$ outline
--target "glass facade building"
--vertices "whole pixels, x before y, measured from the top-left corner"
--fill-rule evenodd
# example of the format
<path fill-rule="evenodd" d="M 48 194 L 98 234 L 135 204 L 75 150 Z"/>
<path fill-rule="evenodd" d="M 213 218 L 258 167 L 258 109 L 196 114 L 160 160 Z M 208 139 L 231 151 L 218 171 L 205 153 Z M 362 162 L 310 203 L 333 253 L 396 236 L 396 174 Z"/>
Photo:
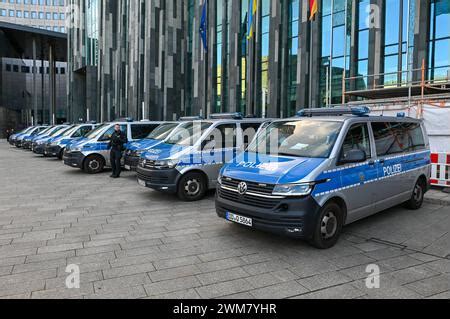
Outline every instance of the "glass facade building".
<path fill-rule="evenodd" d="M 89 66 L 94 66 L 96 99 L 79 105 L 93 109 L 97 118 L 105 120 L 126 114 L 137 118 L 172 119 L 182 115 L 204 115 L 214 112 L 239 112 L 270 117 L 287 117 L 306 107 L 320 107 L 350 102 L 396 98 L 400 101 L 417 94 L 417 90 L 405 91 L 404 88 L 426 81 L 427 85 L 439 85 L 440 92 L 449 94 L 450 62 L 450 0 L 319 0 L 319 11 L 314 20 L 309 21 L 309 2 L 297 0 L 276 1 L 270 0 L 258 0 L 253 36 L 248 38 L 248 22 L 252 0 L 208 0 L 207 29 L 208 51 L 203 46 L 199 32 L 202 9 L 205 1 L 186 0 L 174 1 L 152 1 L 70 0 L 73 5 L 80 6 L 85 15 L 73 21 L 68 33 L 74 40 L 72 72 L 79 75 Z"/>

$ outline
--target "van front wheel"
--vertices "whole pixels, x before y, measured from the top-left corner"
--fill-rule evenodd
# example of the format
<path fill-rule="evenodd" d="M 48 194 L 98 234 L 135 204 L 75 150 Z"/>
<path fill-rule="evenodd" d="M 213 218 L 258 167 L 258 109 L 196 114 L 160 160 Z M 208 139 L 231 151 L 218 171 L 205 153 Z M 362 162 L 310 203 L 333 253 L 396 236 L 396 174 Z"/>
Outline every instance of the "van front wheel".
<path fill-rule="evenodd" d="M 202 199 L 205 195 L 207 186 L 205 179 L 203 175 L 199 173 L 194 172 L 192 173 L 188 173 L 181 178 L 178 187 L 178 191 L 177 193 L 179 198 L 184 201 L 196 201 Z"/>
<path fill-rule="evenodd" d="M 320 211 L 314 231 L 313 237 L 311 241 L 312 245 L 319 249 L 327 249 L 333 247 L 337 242 L 341 233 L 343 225 L 343 212 L 340 206 L 332 202 L 325 205 Z"/>
<path fill-rule="evenodd" d="M 420 179 L 416 184 L 415 186 L 412 194 L 410 200 L 405 203 L 406 208 L 413 210 L 417 210 L 421 208 L 423 204 L 424 200 L 424 196 L 426 191 L 426 186 L 422 179 Z"/>
<path fill-rule="evenodd" d="M 96 174 L 102 172 L 104 168 L 105 163 L 103 158 L 100 156 L 96 155 L 92 155 L 87 158 L 86 159 L 84 163 L 84 171 L 89 174 Z"/>

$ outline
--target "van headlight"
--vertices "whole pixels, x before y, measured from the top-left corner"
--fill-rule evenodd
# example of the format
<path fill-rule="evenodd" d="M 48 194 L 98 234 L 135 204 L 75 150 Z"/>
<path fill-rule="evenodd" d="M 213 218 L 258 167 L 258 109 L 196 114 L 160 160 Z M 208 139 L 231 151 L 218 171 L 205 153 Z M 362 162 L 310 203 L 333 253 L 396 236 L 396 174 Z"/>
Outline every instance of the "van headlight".
<path fill-rule="evenodd" d="M 174 160 L 158 160 L 154 162 L 154 166 L 157 168 L 164 169 L 172 169 L 176 167 L 179 163 L 178 161 Z"/>
<path fill-rule="evenodd" d="M 306 196 L 310 195 L 313 189 L 314 185 L 310 183 L 303 183 L 301 184 L 294 184 L 276 185 L 272 193 L 273 195 L 280 196 Z"/>

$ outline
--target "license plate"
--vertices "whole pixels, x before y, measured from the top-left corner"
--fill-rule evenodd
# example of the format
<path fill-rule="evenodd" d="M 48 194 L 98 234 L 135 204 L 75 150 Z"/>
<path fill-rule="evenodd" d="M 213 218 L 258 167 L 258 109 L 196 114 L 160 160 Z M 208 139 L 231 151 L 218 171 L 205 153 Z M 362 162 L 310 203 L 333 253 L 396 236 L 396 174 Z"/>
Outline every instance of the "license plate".
<path fill-rule="evenodd" d="M 241 216 L 228 212 L 226 214 L 226 219 L 229 221 L 251 227 L 253 226 L 253 222 L 251 218 L 249 218 Z"/>
<path fill-rule="evenodd" d="M 138 184 L 141 186 L 146 187 L 146 182 L 142 180 L 138 179 Z"/>
<path fill-rule="evenodd" d="M 126 170 L 131 170 L 131 167 L 128 165 L 126 165 L 124 166 Z"/>

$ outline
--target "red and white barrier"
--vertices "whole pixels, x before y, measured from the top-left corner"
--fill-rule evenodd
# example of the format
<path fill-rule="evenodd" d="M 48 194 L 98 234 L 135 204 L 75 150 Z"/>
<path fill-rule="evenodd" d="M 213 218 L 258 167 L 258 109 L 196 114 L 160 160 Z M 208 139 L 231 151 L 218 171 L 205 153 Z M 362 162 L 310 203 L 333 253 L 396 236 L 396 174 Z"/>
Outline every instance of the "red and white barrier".
<path fill-rule="evenodd" d="M 450 187 L 450 153 L 432 153 L 431 156 L 432 169 L 431 178 L 431 185 L 435 186 L 446 187 Z"/>

